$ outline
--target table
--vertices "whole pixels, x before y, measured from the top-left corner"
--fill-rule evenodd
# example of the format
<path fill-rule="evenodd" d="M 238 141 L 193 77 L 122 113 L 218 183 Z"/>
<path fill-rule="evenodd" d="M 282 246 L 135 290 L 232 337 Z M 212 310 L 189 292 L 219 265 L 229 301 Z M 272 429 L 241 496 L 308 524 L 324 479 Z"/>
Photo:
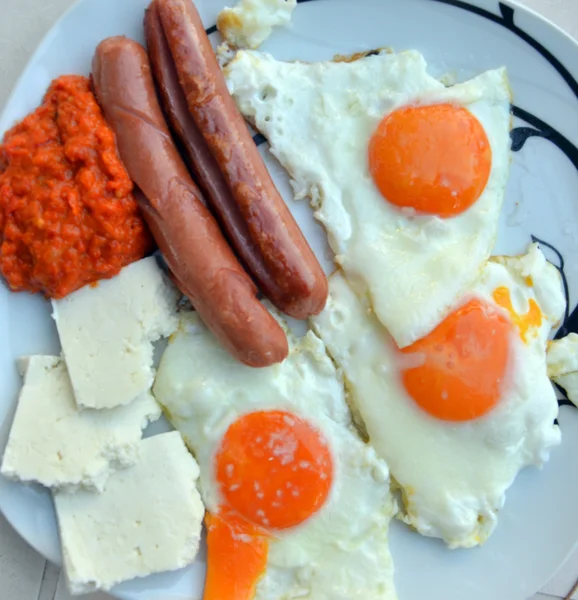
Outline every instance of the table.
<path fill-rule="evenodd" d="M 63 11 L 72 4 L 72 0 L 0 0 L 0 58 L 0 108 L 4 104 L 13 85 L 41 38 Z M 70 600 L 62 574 L 59 569 L 46 561 L 17 536 L 0 513 L 0 595 L 3 600 Z M 518 0 L 523 4 L 546 16 L 578 40 L 578 0 Z M 578 549 L 568 561 L 544 588 L 531 600 L 551 600 L 565 597 L 573 587 L 578 575 Z M 111 600 L 109 595 L 97 593 L 82 597 L 87 600 Z M 578 600 L 578 589 L 572 598 Z"/>

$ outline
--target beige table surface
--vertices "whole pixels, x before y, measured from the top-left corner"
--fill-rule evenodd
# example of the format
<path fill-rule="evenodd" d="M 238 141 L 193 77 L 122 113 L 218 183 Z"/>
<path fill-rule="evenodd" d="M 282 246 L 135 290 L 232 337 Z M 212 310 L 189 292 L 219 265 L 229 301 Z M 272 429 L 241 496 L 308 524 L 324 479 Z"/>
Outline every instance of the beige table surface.
<path fill-rule="evenodd" d="M 72 0 L 0 0 L 0 109 L 2 108 L 15 81 L 42 37 L 64 10 L 72 4 Z M 41 557 L 16 535 L 0 513 L 0 600 L 70 600 L 64 581 L 59 570 Z M 521 4 L 528 6 L 545 16 L 578 39 L 578 0 L 520 0 Z M 578 577 L 578 547 L 576 552 L 544 588 L 531 600 L 549 600 L 566 597 Z M 110 600 L 110 596 L 103 594 L 91 594 L 83 597 L 87 600 Z M 578 591 L 571 597 L 578 600 Z"/>

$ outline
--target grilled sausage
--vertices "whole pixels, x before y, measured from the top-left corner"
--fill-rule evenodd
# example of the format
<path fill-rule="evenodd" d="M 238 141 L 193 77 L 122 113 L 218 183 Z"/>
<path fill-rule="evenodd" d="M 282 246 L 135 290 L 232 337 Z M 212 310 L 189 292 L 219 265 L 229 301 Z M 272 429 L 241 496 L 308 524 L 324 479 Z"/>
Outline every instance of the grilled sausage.
<path fill-rule="evenodd" d="M 223 176 L 189 110 L 159 18 L 156 3 L 152 2 L 145 12 L 145 35 L 150 62 L 162 106 L 171 128 L 182 144 L 195 180 L 232 246 L 247 269 L 267 296 L 271 298 L 279 295 L 277 283 L 268 271 L 264 258 L 259 252 L 251 238 L 249 230 L 239 210 Z"/>
<path fill-rule="evenodd" d="M 190 0 L 153 0 L 162 26 L 190 112 L 225 180 L 236 205 L 236 211 L 231 208 L 229 200 L 222 201 L 220 212 L 232 218 L 237 210 L 246 224 L 252 243 L 250 253 L 256 250 L 265 261 L 266 275 L 259 280 L 266 295 L 284 312 L 293 317 L 302 319 L 320 312 L 325 304 L 328 292 L 327 280 L 320 265 L 275 186 L 252 139 L 247 127 L 230 94 L 197 11 Z M 243 252 L 236 247 L 242 257 Z"/>
<path fill-rule="evenodd" d="M 246 364 L 256 367 L 266 366 L 284 359 L 288 352 L 287 338 L 279 325 L 256 297 L 256 288 L 233 254 L 213 217 L 205 206 L 200 191 L 193 182 L 173 143 L 157 100 L 147 55 L 142 45 L 123 37 L 112 37 L 100 43 L 94 56 L 92 77 L 96 95 L 115 134 L 120 155 L 139 191 L 138 195 L 144 215 L 174 277 L 182 292 L 187 295 L 203 320 L 234 356 Z"/>

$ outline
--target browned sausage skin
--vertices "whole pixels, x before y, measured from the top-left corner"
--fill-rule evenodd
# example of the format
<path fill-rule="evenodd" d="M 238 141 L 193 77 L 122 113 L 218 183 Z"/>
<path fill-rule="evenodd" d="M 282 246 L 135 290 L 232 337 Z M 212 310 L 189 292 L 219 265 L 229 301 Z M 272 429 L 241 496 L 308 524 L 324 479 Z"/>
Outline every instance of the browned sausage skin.
<path fill-rule="evenodd" d="M 189 298 L 203 320 L 234 356 L 244 363 L 256 367 L 267 366 L 284 359 L 288 352 L 287 339 L 279 324 L 256 298 L 256 288 L 242 268 L 225 241 L 215 220 L 204 205 L 200 192 L 192 180 L 173 143 L 157 100 L 147 55 L 143 47 L 125 37 L 113 37 L 100 43 L 94 56 L 92 77 L 96 94 L 108 122 L 114 130 L 120 155 L 139 191 L 138 196 L 149 226 L 180 288 Z"/>
<path fill-rule="evenodd" d="M 258 285 L 269 298 L 277 298 L 282 291 L 269 273 L 264 258 L 259 252 L 252 240 L 249 230 L 234 200 L 218 165 L 209 150 L 202 134 L 198 129 L 188 108 L 186 98 L 179 82 L 175 65 L 158 14 L 156 2 L 153 1 L 145 12 L 144 26 L 146 43 L 152 70 L 162 106 L 172 129 L 180 140 L 186 152 L 195 181 L 201 189 L 209 206 L 213 211 L 231 245 Z"/>
<path fill-rule="evenodd" d="M 319 313 L 324 307 L 328 292 L 327 280 L 316 258 L 272 181 L 245 123 L 228 91 L 225 81 L 196 9 L 190 0 L 155 0 L 156 7 L 191 114 L 211 153 L 219 166 L 238 209 L 246 224 L 253 243 L 264 260 L 274 286 L 264 287 L 264 291 L 279 308 L 289 315 L 300 319 Z"/>

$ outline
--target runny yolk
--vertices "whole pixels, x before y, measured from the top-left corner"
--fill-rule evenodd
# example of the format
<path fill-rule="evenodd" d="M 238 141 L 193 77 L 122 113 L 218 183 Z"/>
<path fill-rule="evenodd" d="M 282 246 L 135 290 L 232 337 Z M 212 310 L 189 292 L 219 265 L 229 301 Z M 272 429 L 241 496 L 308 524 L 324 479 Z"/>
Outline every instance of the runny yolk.
<path fill-rule="evenodd" d="M 226 505 L 250 522 L 268 529 L 282 529 L 295 526 L 312 516 L 326 501 L 332 484 L 333 464 L 331 453 L 326 440 L 320 432 L 303 419 L 284 411 L 258 411 L 243 416 L 233 423 L 226 432 L 216 456 L 216 477 Z"/>
<path fill-rule="evenodd" d="M 530 331 L 539 328 L 542 322 L 542 314 L 538 305 L 534 299 L 530 299 L 528 305 L 529 305 L 528 312 L 524 314 L 520 314 L 515 311 L 512 303 L 509 289 L 506 287 L 499 287 L 493 293 L 493 297 L 496 303 L 510 313 L 510 318 L 519 331 L 522 341 L 528 341 L 528 335 Z"/>
<path fill-rule="evenodd" d="M 205 518 L 208 551 L 207 570 L 204 593 L 204 600 L 250 600 L 254 595 L 256 585 L 266 568 L 268 549 L 267 537 L 259 528 L 224 510 L 217 514 L 207 514 Z"/>
<path fill-rule="evenodd" d="M 369 161 L 370 171 L 376 185 L 385 199 L 398 207 L 412 208 L 419 212 L 445 217 L 452 217 L 460 214 L 472 206 L 484 191 L 490 175 L 492 156 L 490 144 L 482 125 L 474 115 L 464 108 L 449 104 L 405 107 L 394 111 L 383 118 L 370 140 L 369 147 Z"/>
<path fill-rule="evenodd" d="M 204 600 L 252 600 L 258 580 L 266 570 L 270 530 L 296 526 L 314 514 L 326 501 L 332 484 L 333 462 L 329 447 L 322 434 L 306 421 L 285 411 L 258 411 L 243 416 L 233 423 L 226 432 L 215 458 L 215 472 L 223 500 L 218 512 L 206 515 L 208 555 Z"/>
<path fill-rule="evenodd" d="M 450 421 L 465 421 L 477 418 L 489 412 L 499 401 L 508 364 L 512 331 L 513 326 L 506 316 L 489 304 L 477 299 L 472 299 L 445 319 L 430 334 L 400 351 L 404 355 L 413 355 L 411 361 L 407 358 L 402 360 L 402 381 L 408 393 L 422 409 L 437 418 Z M 404 362 L 417 365 L 404 368 Z"/>

